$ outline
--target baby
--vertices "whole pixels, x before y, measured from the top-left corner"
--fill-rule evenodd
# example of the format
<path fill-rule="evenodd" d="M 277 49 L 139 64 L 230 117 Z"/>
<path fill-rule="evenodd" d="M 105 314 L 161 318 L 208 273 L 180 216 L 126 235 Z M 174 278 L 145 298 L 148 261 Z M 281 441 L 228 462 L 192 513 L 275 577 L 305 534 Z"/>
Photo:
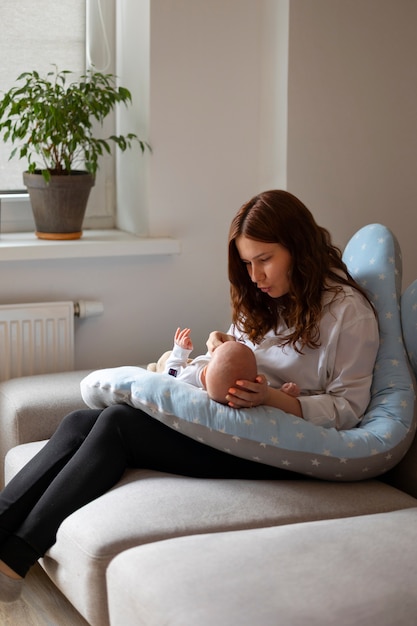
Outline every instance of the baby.
<path fill-rule="evenodd" d="M 216 348 L 212 355 L 207 355 L 198 356 L 189 363 L 188 358 L 193 348 L 189 328 L 182 329 L 178 328 L 175 334 L 173 349 L 166 362 L 164 372 L 169 374 L 183 381 L 205 389 L 211 399 L 223 404 L 228 404 L 226 397 L 230 388 L 234 386 L 237 380 L 244 380 L 255 381 L 257 374 L 257 366 L 254 353 L 249 347 L 242 343 L 234 341 L 228 341 Z M 300 392 L 298 386 L 294 383 L 285 383 L 280 389 L 288 394 L 297 397 Z"/>

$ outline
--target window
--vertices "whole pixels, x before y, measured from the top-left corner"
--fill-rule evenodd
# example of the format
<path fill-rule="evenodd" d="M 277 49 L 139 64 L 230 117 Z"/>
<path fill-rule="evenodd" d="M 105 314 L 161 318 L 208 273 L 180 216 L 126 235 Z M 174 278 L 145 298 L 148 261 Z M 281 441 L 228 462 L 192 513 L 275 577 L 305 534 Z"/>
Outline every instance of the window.
<path fill-rule="evenodd" d="M 36 70 L 45 75 L 56 66 L 60 69 L 68 69 L 79 75 L 85 72 L 87 66 L 92 63 L 99 71 L 114 72 L 114 60 L 115 0 L 36 0 L 2 0 L 0 4 L 0 22 L 2 26 L 2 35 L 0 39 L 0 90 L 6 91 L 15 84 L 16 78 L 24 71 Z M 33 221 L 28 200 L 15 193 L 19 190 L 25 192 L 22 180 L 22 173 L 26 162 L 17 158 L 9 160 L 12 144 L 0 142 L 0 193 L 11 192 L 10 200 L 3 199 L 1 203 L 1 228 L 3 232 L 25 231 L 33 229 Z M 115 170 L 114 157 L 106 157 L 100 163 L 100 169 L 90 199 L 84 226 L 88 228 L 113 228 L 115 219 Z M 107 126 L 103 131 L 106 135 L 114 133 L 115 119 L 109 117 L 106 121 Z"/>

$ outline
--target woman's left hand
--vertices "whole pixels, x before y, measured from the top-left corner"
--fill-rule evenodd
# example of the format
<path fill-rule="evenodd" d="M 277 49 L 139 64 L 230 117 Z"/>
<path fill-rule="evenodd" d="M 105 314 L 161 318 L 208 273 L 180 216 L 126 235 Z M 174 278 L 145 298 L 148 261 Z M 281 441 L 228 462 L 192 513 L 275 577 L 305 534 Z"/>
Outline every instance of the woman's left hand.
<path fill-rule="evenodd" d="M 235 386 L 229 389 L 229 393 L 226 397 L 229 406 L 233 408 L 250 408 L 264 404 L 267 404 L 268 391 L 269 387 L 265 376 L 261 375 L 256 377 L 255 381 L 240 380 L 236 381 Z"/>

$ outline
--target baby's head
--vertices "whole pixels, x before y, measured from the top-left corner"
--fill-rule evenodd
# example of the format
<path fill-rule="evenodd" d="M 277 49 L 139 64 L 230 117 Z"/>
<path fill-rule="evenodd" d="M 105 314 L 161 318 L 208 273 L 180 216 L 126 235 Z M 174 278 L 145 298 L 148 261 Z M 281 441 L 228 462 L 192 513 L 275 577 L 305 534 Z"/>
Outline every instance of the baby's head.
<path fill-rule="evenodd" d="M 216 348 L 205 371 L 205 387 L 210 398 L 223 404 L 227 404 L 226 396 L 230 387 L 234 386 L 237 380 L 244 380 L 255 381 L 257 374 L 257 369 L 255 356 L 252 350 L 244 344 L 234 341 L 227 341 Z"/>

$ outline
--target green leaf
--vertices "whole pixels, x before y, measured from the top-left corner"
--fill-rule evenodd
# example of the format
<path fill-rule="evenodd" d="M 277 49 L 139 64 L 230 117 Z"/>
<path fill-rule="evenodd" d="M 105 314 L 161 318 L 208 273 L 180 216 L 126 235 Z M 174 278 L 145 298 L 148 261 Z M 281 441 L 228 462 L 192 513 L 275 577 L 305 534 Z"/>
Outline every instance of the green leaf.
<path fill-rule="evenodd" d="M 37 159 L 41 157 L 46 166 L 43 171 L 64 169 L 70 172 L 81 162 L 94 175 L 98 168 L 98 161 L 104 152 L 111 153 L 111 142 L 123 151 L 133 146 L 133 142 L 137 142 L 142 152 L 152 149 L 148 143 L 140 139 L 133 133 L 105 138 L 93 137 L 93 120 L 102 123 L 109 113 L 113 111 L 118 103 L 131 103 L 131 93 L 126 87 L 116 86 L 116 77 L 111 74 L 89 71 L 77 81 L 70 81 L 72 72 L 68 70 L 59 70 L 55 67 L 54 71 L 48 72 L 44 78 L 35 70 L 18 75 L 15 86 L 5 93 L 0 101 L 0 131 L 4 131 L 3 140 L 18 144 L 11 152 L 10 157 L 26 158 L 30 169 L 34 171 Z"/>

